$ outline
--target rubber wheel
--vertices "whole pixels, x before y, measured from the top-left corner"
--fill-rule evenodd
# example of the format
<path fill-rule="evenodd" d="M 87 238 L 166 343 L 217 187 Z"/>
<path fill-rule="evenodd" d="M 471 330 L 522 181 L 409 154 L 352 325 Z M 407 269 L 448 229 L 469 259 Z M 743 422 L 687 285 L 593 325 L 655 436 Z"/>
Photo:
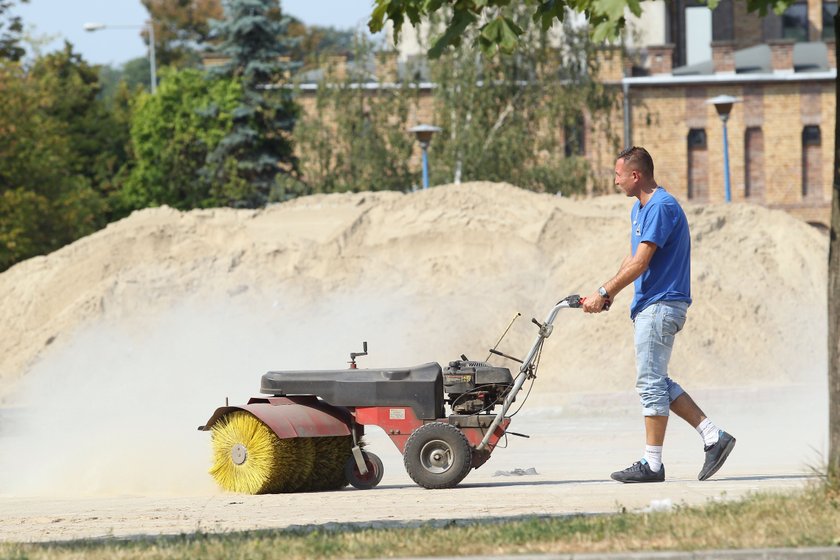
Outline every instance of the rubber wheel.
<path fill-rule="evenodd" d="M 409 475 L 419 485 L 428 489 L 437 489 L 452 488 L 462 481 L 471 468 L 472 450 L 466 437 L 460 429 L 449 424 L 438 422 L 432 422 L 424 425 L 413 432 L 408 439 L 404 451 L 404 464 Z"/>
<path fill-rule="evenodd" d="M 364 490 L 373 488 L 378 485 L 382 479 L 384 472 L 384 467 L 380 458 L 376 455 L 370 452 L 362 451 L 363 459 L 367 468 L 367 472 L 363 476 L 359 471 L 358 466 L 352 453 L 345 464 L 345 475 L 350 484 L 355 488 Z"/>

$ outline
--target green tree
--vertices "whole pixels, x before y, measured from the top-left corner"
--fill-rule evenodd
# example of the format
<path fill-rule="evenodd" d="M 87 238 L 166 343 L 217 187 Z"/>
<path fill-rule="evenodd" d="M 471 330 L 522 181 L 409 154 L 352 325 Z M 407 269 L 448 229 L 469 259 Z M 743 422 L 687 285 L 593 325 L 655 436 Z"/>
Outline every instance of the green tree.
<path fill-rule="evenodd" d="M 200 66 L 200 48 L 211 41 L 211 21 L 221 19 L 223 14 L 221 0 L 141 0 L 154 23 L 156 54 L 160 67 L 173 66 L 180 68 Z M 148 44 L 149 38 L 148 33 L 144 31 L 145 39 Z"/>
<path fill-rule="evenodd" d="M 51 100 L 46 91 L 40 89 L 36 81 L 29 76 L 18 63 L 0 62 L 0 82 L 4 85 L 0 90 L 0 158 L 4 165 L 0 166 L 0 189 L 7 190 L 23 186 L 37 186 L 37 190 L 46 194 L 55 185 L 60 184 L 63 173 L 61 168 L 69 155 L 69 148 L 63 138 L 63 131 L 57 122 L 40 109 L 51 104 Z"/>
<path fill-rule="evenodd" d="M 539 192 L 579 193 L 591 185 L 591 168 L 582 151 L 582 145 L 574 145 L 587 126 L 611 135 L 610 119 L 617 106 L 616 92 L 591 79 L 598 71 L 594 48 L 586 33 L 568 27 L 560 47 L 549 46 L 546 35 L 532 29 L 533 41 L 514 56 L 486 56 L 469 48 L 467 44 L 448 50 L 439 58 L 429 62 L 435 123 L 444 128 L 431 144 L 432 182 L 440 183 L 467 180 L 507 181 Z M 371 58 L 378 55 L 369 41 L 359 40 L 343 78 L 328 70 L 317 89 L 314 109 L 302 118 L 295 131 L 295 139 L 301 150 L 301 168 L 308 188 L 304 192 L 328 192 L 348 190 L 406 189 L 420 182 L 416 165 L 408 166 L 417 144 L 407 130 L 419 104 L 417 84 L 399 80 L 384 84 L 373 83 Z M 511 17 L 520 18 L 527 16 L 521 8 L 510 8 Z M 404 68 L 403 76 L 420 76 L 416 68 Z M 379 76 L 380 81 L 391 82 L 394 77 Z M 569 155 L 562 157 L 568 146 Z"/>
<path fill-rule="evenodd" d="M 499 51 L 510 54 L 520 49 L 523 44 L 521 40 L 530 22 L 512 16 L 509 7 L 523 7 L 532 22 L 536 23 L 543 32 L 547 31 L 558 22 L 563 23 L 567 15 L 574 12 L 586 15 L 593 41 L 598 43 L 606 39 L 617 37 L 624 24 L 625 8 L 637 16 L 641 15 L 641 0 L 523 0 L 518 2 L 504 0 L 375 0 L 375 5 L 368 25 L 372 32 L 380 32 L 388 20 L 394 25 L 394 41 L 398 40 L 401 29 L 406 20 L 414 26 L 434 15 L 446 13 L 447 17 L 443 33 L 437 38 L 429 51 L 429 55 L 434 58 L 440 55 L 448 47 L 459 46 L 467 34 L 471 43 L 479 47 L 488 55 Z M 750 8 L 777 6 L 782 10 L 794 0 L 747 0 Z M 708 0 L 708 5 L 714 9 L 720 0 Z"/>
<path fill-rule="evenodd" d="M 290 18 L 288 29 L 288 35 L 296 40 L 290 52 L 291 59 L 302 63 L 306 66 L 320 66 L 327 57 L 333 55 L 353 55 L 357 52 L 356 33 L 353 29 L 339 29 L 331 27 L 313 26 L 307 26 L 295 18 Z"/>
<path fill-rule="evenodd" d="M 586 114 L 590 128 L 599 128 L 617 142 L 608 124 L 617 106 L 616 92 L 591 78 L 599 72 L 593 45 L 586 34 L 567 26 L 560 46 L 550 46 L 545 33 L 531 29 L 529 39 L 515 55 L 488 56 L 470 48 L 468 43 L 449 49 L 429 64 L 434 84 L 435 122 L 444 129 L 430 145 L 434 163 L 432 177 L 435 182 L 466 180 L 506 181 L 536 191 L 570 194 L 583 191 L 592 184 L 590 167 L 583 155 L 583 146 L 577 144 L 587 125 L 582 116 Z M 528 16 L 520 7 L 511 7 L 508 14 L 514 22 Z M 555 123 L 568 124 L 559 128 Z"/>
<path fill-rule="evenodd" d="M 23 23 L 19 16 L 10 15 L 9 11 L 16 3 L 12 0 L 0 0 L 0 18 L 8 17 L 8 21 L 4 21 L 0 20 L 0 59 L 3 59 L 15 62 L 19 61 L 25 54 L 25 49 L 20 46 L 23 30 Z M 21 3 L 28 3 L 29 0 L 21 0 Z"/>
<path fill-rule="evenodd" d="M 124 63 L 121 70 L 121 81 L 123 81 L 132 89 L 139 85 L 143 86 L 147 91 L 151 91 L 151 75 L 149 59 L 146 57 L 138 57 L 129 60 Z"/>
<path fill-rule="evenodd" d="M 292 98 L 292 90 L 284 85 L 293 65 L 282 60 L 294 45 L 287 35 L 288 18 L 275 19 L 270 16 L 278 8 L 276 0 L 228 0 L 225 5 L 227 18 L 214 29 L 222 40 L 219 50 L 229 61 L 215 70 L 221 75 L 241 82 L 243 89 L 239 104 L 233 113 L 233 128 L 210 155 L 206 170 L 216 183 L 230 185 L 238 183 L 240 187 L 226 203 L 240 207 L 258 207 L 266 203 L 275 187 L 278 173 L 297 174 L 297 160 L 294 154 L 291 136 L 299 111 Z"/>
<path fill-rule="evenodd" d="M 139 88 L 150 92 L 150 65 L 147 57 L 138 57 L 127 61 L 120 66 L 116 67 L 105 65 L 99 67 L 99 79 L 101 86 L 100 97 L 108 101 L 113 100 L 120 88 L 120 84 L 124 84 L 129 91 L 135 91 Z"/>
<path fill-rule="evenodd" d="M 17 63 L 1 62 L 0 67 L 0 132 L 0 197 L 0 271 L 21 260 L 51 251 L 95 230 L 102 225 L 105 214 L 105 205 L 101 195 L 94 190 L 86 177 L 68 171 L 69 163 L 75 159 L 68 131 L 68 125 L 51 112 L 58 103 L 55 92 L 45 88 L 40 80 L 29 74 Z"/>
<path fill-rule="evenodd" d="M 68 143 L 69 154 L 65 163 L 65 173 L 85 178 L 90 185 L 106 196 L 113 193 L 115 186 L 113 180 L 128 159 L 128 123 L 114 112 L 112 106 L 102 98 L 98 69 L 85 62 L 79 54 L 74 52 L 71 44 L 66 42 L 64 49 L 47 55 L 36 60 L 30 74 L 51 101 L 44 109 L 48 115 L 63 124 L 63 133 Z"/>
<path fill-rule="evenodd" d="M 148 11 L 155 26 L 155 38 L 158 61 L 161 66 L 194 67 L 199 65 L 202 51 L 217 46 L 219 39 L 213 31 L 213 22 L 223 19 L 224 13 L 221 0 L 141 0 Z M 288 53 L 293 60 L 299 61 L 328 52 L 351 52 L 354 32 L 307 25 L 291 16 L 288 20 L 287 35 L 298 40 Z M 282 23 L 285 19 L 276 0 L 266 11 L 267 18 L 273 22 Z M 148 44 L 149 38 L 148 33 L 144 31 L 144 38 Z"/>
<path fill-rule="evenodd" d="M 137 100 L 131 123 L 131 136 L 135 157 L 135 162 L 121 195 L 121 205 L 124 210 L 129 210 L 165 204 L 180 209 L 222 205 L 227 202 L 226 194 L 232 187 L 207 180 L 201 173 L 208 156 L 232 128 L 234 114 L 243 90 L 238 82 L 222 78 L 208 78 L 203 71 L 189 69 L 178 71 L 170 69 L 162 72 L 162 81 L 155 95 L 143 93 Z"/>
<path fill-rule="evenodd" d="M 213 30 L 213 22 L 223 19 L 224 13 L 221 0 L 141 0 L 154 23 L 157 59 L 160 66 L 197 67 L 201 65 L 201 54 L 218 46 L 219 38 Z M 294 17 L 285 18 L 278 2 L 274 1 L 266 12 L 268 19 L 277 23 L 287 22 L 286 35 L 294 40 L 287 53 L 293 61 L 316 64 L 326 56 L 333 54 L 349 54 L 353 52 L 355 33 L 352 29 L 340 29 L 318 26 L 308 26 Z M 144 39 L 148 44 L 149 38 L 148 31 L 143 31 Z"/>
<path fill-rule="evenodd" d="M 348 66 L 343 77 L 338 75 L 335 68 L 328 68 L 318 86 L 315 102 L 315 109 L 302 117 L 295 130 L 295 140 L 300 147 L 301 159 L 300 166 L 308 187 L 303 192 L 331 192 L 373 190 L 407 190 L 418 180 L 408 163 L 414 148 L 414 141 L 406 131 L 411 113 L 417 103 L 417 88 L 406 82 L 398 82 L 371 92 L 362 86 L 370 81 L 370 76 L 362 63 Z M 373 46 L 366 38 L 359 36 L 353 52 L 356 63 L 367 60 L 373 55 Z"/>

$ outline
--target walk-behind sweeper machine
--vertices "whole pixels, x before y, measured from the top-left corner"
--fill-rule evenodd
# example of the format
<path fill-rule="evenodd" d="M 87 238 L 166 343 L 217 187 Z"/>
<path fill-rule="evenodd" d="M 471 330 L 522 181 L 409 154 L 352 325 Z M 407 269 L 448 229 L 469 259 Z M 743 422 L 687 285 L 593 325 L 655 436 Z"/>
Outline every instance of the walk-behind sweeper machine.
<path fill-rule="evenodd" d="M 407 368 L 357 369 L 356 358 L 367 354 L 366 342 L 362 352 L 352 353 L 349 370 L 271 371 L 262 376 L 260 392 L 265 396 L 251 398 L 245 405 L 219 407 L 206 424 L 198 429 L 211 432 L 214 459 L 210 473 L 223 489 L 250 494 L 331 490 L 350 485 L 360 489 L 374 488 L 383 478 L 383 465 L 379 457 L 364 448 L 362 438 L 366 426 L 375 425 L 383 429 L 403 454 L 406 471 L 417 484 L 430 489 L 453 488 L 473 469 L 485 463 L 502 438 L 511 435 L 509 410 L 526 381 L 535 379 L 543 343 L 552 334 L 554 320 L 561 309 L 582 307 L 582 299 L 573 294 L 554 305 L 544 323 L 531 319 L 538 329 L 537 339 L 522 360 L 493 349 L 489 352 L 521 364 L 515 379 L 509 369 L 467 359 L 464 355 L 443 368 L 436 362 Z"/>

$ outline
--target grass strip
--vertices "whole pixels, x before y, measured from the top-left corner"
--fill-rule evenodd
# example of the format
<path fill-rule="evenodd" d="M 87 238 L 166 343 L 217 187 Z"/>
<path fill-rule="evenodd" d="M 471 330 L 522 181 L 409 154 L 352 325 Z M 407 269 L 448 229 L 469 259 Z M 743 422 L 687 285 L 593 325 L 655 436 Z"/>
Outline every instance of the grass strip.
<path fill-rule="evenodd" d="M 358 528 L 337 531 L 318 528 L 219 533 L 199 533 L 128 540 L 82 540 L 63 543 L 27 544 L 0 544 L 0 558 L 19 560 L 94 560 L 131 559 L 168 560 L 186 558 L 263 559 L 359 558 L 417 556 L 442 556 L 547 553 L 571 553 L 834 546 L 840 545 L 840 493 L 823 487 L 815 487 L 792 494 L 755 494 L 738 501 L 710 502 L 703 506 L 677 506 L 671 512 L 625 513 L 526 519 L 500 523 L 455 524 L 445 527 L 426 526 L 389 529 Z"/>

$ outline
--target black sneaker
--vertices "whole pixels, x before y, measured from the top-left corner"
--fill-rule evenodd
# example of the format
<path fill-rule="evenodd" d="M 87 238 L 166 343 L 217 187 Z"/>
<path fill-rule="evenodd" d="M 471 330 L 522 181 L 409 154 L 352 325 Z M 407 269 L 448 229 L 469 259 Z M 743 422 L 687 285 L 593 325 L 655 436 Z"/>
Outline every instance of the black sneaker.
<path fill-rule="evenodd" d="M 734 447 L 737 440 L 722 429 L 719 434 L 719 438 L 718 442 L 710 446 L 704 447 L 705 455 L 705 459 L 703 467 L 698 475 L 698 480 L 704 481 L 711 477 L 721 468 Z"/>
<path fill-rule="evenodd" d="M 665 476 L 664 463 L 658 472 L 653 472 L 646 461 L 643 459 L 623 470 L 617 471 L 611 474 L 611 479 L 624 483 L 635 483 L 658 482 L 663 482 Z"/>

